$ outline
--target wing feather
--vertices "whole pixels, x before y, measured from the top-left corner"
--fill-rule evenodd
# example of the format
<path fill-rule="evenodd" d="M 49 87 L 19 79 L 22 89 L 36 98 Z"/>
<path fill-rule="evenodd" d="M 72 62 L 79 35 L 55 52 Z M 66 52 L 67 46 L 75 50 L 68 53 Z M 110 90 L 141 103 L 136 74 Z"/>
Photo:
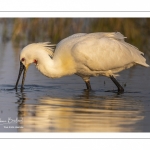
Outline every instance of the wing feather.
<path fill-rule="evenodd" d="M 106 37 L 106 34 L 100 38 L 90 37 L 90 36 L 87 38 L 75 44 L 72 49 L 73 56 L 77 63 L 81 63 L 85 65 L 93 71 L 105 71 L 123 67 L 128 66 L 130 65 L 128 64 L 138 63 L 145 66 L 149 66 L 145 63 L 145 59 L 141 54 L 143 53 L 136 48 L 125 42 L 124 41 L 122 38 L 124 38 L 120 35 L 115 37 L 115 34 L 108 34 Z"/>

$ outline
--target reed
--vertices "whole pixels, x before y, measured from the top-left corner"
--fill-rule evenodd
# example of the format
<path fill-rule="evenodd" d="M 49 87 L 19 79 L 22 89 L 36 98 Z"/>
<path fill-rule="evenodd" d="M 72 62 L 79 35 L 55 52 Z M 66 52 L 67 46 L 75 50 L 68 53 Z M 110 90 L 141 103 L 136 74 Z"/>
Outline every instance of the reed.
<path fill-rule="evenodd" d="M 33 42 L 37 42 L 50 41 L 53 43 L 57 43 L 58 42 L 62 39 L 72 34 L 82 32 L 112 32 L 117 31 L 122 33 L 123 34 L 128 37 L 127 40 L 128 41 L 132 44 L 140 48 L 143 47 L 143 42 L 145 45 L 150 42 L 149 41 L 148 39 L 150 31 L 149 27 L 150 25 L 150 19 L 148 18 L 2 18 L 4 19 L 0 19 L 0 22 L 3 26 L 2 39 L 8 39 L 12 40 L 13 44 L 16 46 L 26 45 Z M 8 29 L 8 24 L 10 25 L 11 24 Z M 7 31 L 10 30 L 10 32 Z"/>

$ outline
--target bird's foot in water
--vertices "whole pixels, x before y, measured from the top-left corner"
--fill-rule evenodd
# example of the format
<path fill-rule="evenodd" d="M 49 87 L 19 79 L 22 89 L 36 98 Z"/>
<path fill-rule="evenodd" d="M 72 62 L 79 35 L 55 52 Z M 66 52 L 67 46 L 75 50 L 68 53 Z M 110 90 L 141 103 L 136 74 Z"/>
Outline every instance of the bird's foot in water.
<path fill-rule="evenodd" d="M 93 90 L 91 89 L 84 89 L 84 92 L 93 92 Z"/>
<path fill-rule="evenodd" d="M 117 93 L 119 95 L 124 93 L 124 90 L 108 90 L 104 92 L 108 92 Z"/>

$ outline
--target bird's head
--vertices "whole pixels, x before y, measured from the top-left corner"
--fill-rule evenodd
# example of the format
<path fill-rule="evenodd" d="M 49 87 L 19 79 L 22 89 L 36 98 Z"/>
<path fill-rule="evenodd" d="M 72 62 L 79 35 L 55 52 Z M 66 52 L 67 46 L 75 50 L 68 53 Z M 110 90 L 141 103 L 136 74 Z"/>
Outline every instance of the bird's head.
<path fill-rule="evenodd" d="M 51 45 L 50 43 L 47 42 L 43 43 L 36 43 L 30 44 L 23 48 L 20 54 L 20 67 L 17 81 L 15 87 L 16 90 L 17 88 L 20 77 L 23 71 L 23 76 L 22 80 L 21 89 L 23 89 L 24 81 L 25 81 L 26 73 L 30 64 L 35 63 L 36 66 L 38 62 L 38 57 L 39 57 L 41 53 L 46 53 L 52 57 L 54 52 L 55 45 Z"/>

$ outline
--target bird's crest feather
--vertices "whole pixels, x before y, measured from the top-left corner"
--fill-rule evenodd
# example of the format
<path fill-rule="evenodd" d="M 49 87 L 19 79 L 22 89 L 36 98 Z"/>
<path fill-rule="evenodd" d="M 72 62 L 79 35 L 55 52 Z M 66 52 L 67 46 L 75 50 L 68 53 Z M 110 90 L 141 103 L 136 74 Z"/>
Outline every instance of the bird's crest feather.
<path fill-rule="evenodd" d="M 43 50 L 44 50 L 52 57 L 53 57 L 56 45 L 57 44 L 50 44 L 50 42 L 46 42 L 42 43 L 36 43 L 40 46 L 42 46 Z"/>

